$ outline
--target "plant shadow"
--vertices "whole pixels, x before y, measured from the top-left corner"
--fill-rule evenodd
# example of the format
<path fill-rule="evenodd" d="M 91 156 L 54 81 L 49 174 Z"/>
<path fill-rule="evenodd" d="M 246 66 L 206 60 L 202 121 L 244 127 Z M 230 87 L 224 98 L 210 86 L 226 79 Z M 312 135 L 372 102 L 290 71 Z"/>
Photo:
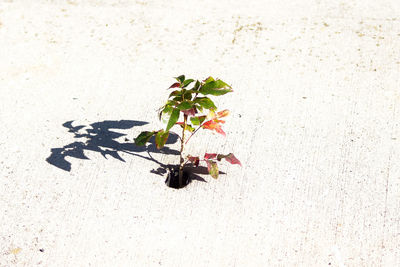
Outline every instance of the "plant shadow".
<path fill-rule="evenodd" d="M 166 174 L 168 169 L 176 168 L 176 165 L 166 165 L 154 159 L 151 153 L 159 153 L 173 155 L 180 155 L 179 150 L 171 149 L 167 145 L 175 144 L 180 137 L 176 134 L 171 132 L 165 146 L 159 150 L 156 146 L 154 137 L 150 139 L 149 143 L 145 146 L 138 146 L 134 144 L 134 141 L 127 138 L 125 133 L 121 133 L 116 130 L 126 130 L 131 128 L 148 124 L 148 122 L 132 120 L 104 120 L 106 121 L 97 122 L 87 125 L 82 125 L 74 126 L 72 121 L 65 122 L 62 126 L 68 129 L 68 132 L 73 134 L 76 141 L 61 147 L 51 148 L 51 155 L 45 160 L 50 164 L 62 170 L 70 172 L 72 168 L 72 164 L 66 157 L 71 157 L 86 160 L 90 159 L 85 155 L 85 151 L 93 151 L 101 154 L 105 158 L 111 157 L 121 161 L 125 162 L 124 158 L 120 155 L 123 153 L 140 157 L 144 159 L 152 161 L 156 163 L 160 166 L 155 170 L 149 172 L 162 176 Z M 192 168 L 191 166 L 185 167 L 191 173 L 189 183 L 193 180 L 205 182 L 207 181 L 197 174 L 208 174 L 207 168 L 203 167 Z"/>
<path fill-rule="evenodd" d="M 160 163 L 151 157 L 144 156 L 138 153 L 146 152 L 148 153 L 158 153 L 179 155 L 179 151 L 165 147 L 159 150 L 156 147 L 154 140 L 150 140 L 150 143 L 146 146 L 136 146 L 134 142 L 125 137 L 126 134 L 115 131 L 119 129 L 126 130 L 138 126 L 142 126 L 149 123 L 142 121 L 124 120 L 116 121 L 107 120 L 93 123 L 88 126 L 84 125 L 73 126 L 73 121 L 68 121 L 61 125 L 68 129 L 68 132 L 72 133 L 77 140 L 60 148 L 52 148 L 50 156 L 45 160 L 50 164 L 63 170 L 67 171 L 71 171 L 71 163 L 65 158 L 70 157 L 86 160 L 90 159 L 85 155 L 85 151 L 92 151 L 100 153 L 105 159 L 109 156 L 119 160 L 125 162 L 120 153 L 124 153 L 136 156 Z M 172 144 L 176 143 L 179 137 L 176 133 L 171 133 L 166 144 Z"/>

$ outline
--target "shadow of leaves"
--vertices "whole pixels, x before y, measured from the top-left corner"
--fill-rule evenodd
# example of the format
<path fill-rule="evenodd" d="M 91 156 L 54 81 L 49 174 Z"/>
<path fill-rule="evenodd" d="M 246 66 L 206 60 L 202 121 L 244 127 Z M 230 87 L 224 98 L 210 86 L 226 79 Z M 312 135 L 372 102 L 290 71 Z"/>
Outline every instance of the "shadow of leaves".
<path fill-rule="evenodd" d="M 62 147 L 52 148 L 50 156 L 46 160 L 48 163 L 65 171 L 71 171 L 72 166 L 66 157 L 71 157 L 86 160 L 90 159 L 85 155 L 85 151 L 92 151 L 100 153 L 106 159 L 109 157 L 125 162 L 120 153 L 124 153 L 136 156 L 156 162 L 161 166 L 165 166 L 153 158 L 149 153 L 158 153 L 179 155 L 179 151 L 171 149 L 166 146 L 159 151 L 156 147 L 153 137 L 147 146 L 136 146 L 133 141 L 129 140 L 124 133 L 118 132 L 118 130 L 124 130 L 148 124 L 148 122 L 132 120 L 105 120 L 107 121 L 96 122 L 89 125 L 82 125 L 74 126 L 72 121 L 65 122 L 62 126 L 68 129 L 68 132 L 72 133 L 77 141 L 73 142 Z M 176 143 L 179 137 L 176 133 L 171 133 L 166 144 L 172 144 Z M 147 152 L 148 156 L 141 155 L 142 152 Z"/>

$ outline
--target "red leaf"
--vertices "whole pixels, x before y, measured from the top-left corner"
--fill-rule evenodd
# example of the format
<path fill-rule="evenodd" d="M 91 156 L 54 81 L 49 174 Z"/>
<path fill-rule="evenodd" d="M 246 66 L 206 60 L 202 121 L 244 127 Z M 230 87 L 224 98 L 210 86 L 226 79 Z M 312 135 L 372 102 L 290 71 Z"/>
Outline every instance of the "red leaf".
<path fill-rule="evenodd" d="M 195 108 L 190 108 L 192 109 L 182 110 L 182 111 L 185 115 L 190 116 L 195 116 L 195 115 L 197 112 Z"/>
<path fill-rule="evenodd" d="M 212 159 L 216 158 L 217 156 L 217 154 L 215 153 L 205 153 L 204 158 L 205 160 Z"/>
<path fill-rule="evenodd" d="M 196 168 L 197 167 L 199 166 L 199 157 L 188 156 L 188 160 L 194 164 Z"/>
<path fill-rule="evenodd" d="M 211 160 L 207 160 L 206 162 L 208 171 L 210 172 L 211 167 L 211 163 L 212 161 Z"/>
<path fill-rule="evenodd" d="M 173 88 L 180 87 L 180 83 L 176 83 L 172 84 L 169 88 Z"/>
<path fill-rule="evenodd" d="M 241 162 L 232 154 L 234 153 L 231 153 L 229 154 L 225 157 L 226 161 L 227 161 L 232 164 L 240 164 L 238 165 L 242 166 Z"/>

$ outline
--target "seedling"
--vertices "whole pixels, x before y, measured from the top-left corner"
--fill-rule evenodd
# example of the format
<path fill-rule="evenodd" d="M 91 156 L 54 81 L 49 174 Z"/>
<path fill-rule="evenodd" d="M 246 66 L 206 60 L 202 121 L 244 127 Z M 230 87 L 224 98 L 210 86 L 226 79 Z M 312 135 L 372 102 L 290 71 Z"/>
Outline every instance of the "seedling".
<path fill-rule="evenodd" d="M 185 165 L 189 162 L 197 168 L 201 162 L 205 162 L 209 173 L 213 178 L 217 179 L 219 173 L 217 161 L 224 159 L 231 164 L 237 164 L 241 165 L 240 161 L 231 153 L 227 154 L 207 153 L 206 152 L 202 160 L 199 156 L 194 156 L 190 155 L 184 156 L 184 149 L 189 140 L 201 129 L 207 129 L 226 136 L 220 125 L 226 122 L 220 119 L 229 115 L 229 110 L 217 111 L 217 107 L 214 103 L 208 96 L 220 96 L 233 91 L 231 87 L 221 80 L 210 77 L 203 81 L 188 79 L 183 75 L 175 78 L 177 82 L 173 83 L 168 89 L 174 90 L 169 95 L 168 100 L 165 105 L 160 108 L 159 113 L 159 119 L 166 122 L 166 128 L 155 131 L 145 131 L 140 133 L 135 139 L 135 144 L 141 146 L 145 145 L 154 135 L 157 149 L 161 149 L 165 144 L 169 135 L 170 129 L 175 126 L 179 126 L 182 128 L 180 151 L 180 159 L 178 175 L 180 189 L 183 185 L 183 172 Z M 182 114 L 183 121 L 178 122 Z M 194 86 L 190 89 L 187 88 L 192 84 Z"/>

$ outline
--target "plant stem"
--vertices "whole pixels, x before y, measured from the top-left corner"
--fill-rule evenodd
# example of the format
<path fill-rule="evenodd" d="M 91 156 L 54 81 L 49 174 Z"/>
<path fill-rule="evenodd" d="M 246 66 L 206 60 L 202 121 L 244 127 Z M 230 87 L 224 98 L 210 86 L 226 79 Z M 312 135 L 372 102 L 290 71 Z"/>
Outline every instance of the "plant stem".
<path fill-rule="evenodd" d="M 182 187 L 183 183 L 183 172 L 184 162 L 183 153 L 185 141 L 185 130 L 187 122 L 187 115 L 184 115 L 184 119 L 183 126 L 181 142 L 180 157 L 179 175 L 179 187 Z"/>

